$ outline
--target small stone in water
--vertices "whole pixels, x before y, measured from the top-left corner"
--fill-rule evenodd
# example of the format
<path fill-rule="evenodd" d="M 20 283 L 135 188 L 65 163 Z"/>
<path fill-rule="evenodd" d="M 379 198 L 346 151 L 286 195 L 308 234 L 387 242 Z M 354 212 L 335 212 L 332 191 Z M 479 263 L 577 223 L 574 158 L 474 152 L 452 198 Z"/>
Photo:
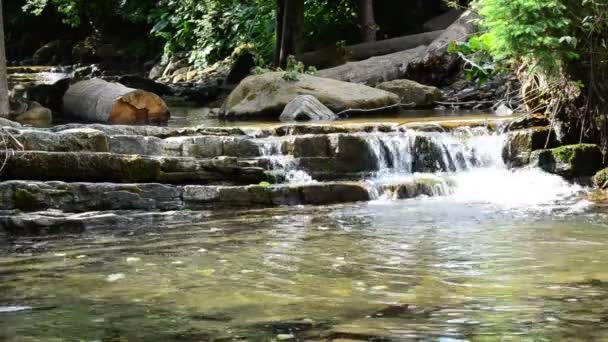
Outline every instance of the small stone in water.
<path fill-rule="evenodd" d="M 198 273 L 203 276 L 208 277 L 215 273 L 215 270 L 213 269 L 205 269 L 198 272 Z"/>
<path fill-rule="evenodd" d="M 127 263 L 135 263 L 141 261 L 141 258 L 137 257 L 127 257 L 126 260 Z"/>
<path fill-rule="evenodd" d="M 23 311 L 27 311 L 32 310 L 32 307 L 26 306 L 5 306 L 7 307 L 0 306 L 0 313 L 11 313 Z"/>
<path fill-rule="evenodd" d="M 68 254 L 64 253 L 55 253 L 54 256 L 60 257 L 64 257 Z"/>
<path fill-rule="evenodd" d="M 207 252 L 207 249 L 203 248 L 201 248 L 197 251 L 200 253 L 204 253 Z"/>
<path fill-rule="evenodd" d="M 374 286 L 370 289 L 378 291 L 379 290 L 383 290 L 387 289 L 387 286 L 381 285 L 377 286 Z"/>
<path fill-rule="evenodd" d="M 178 261 L 174 261 L 170 264 L 177 265 L 181 265 L 185 263 L 182 261 L 176 260 Z"/>
<path fill-rule="evenodd" d="M 82 259 L 88 257 L 85 255 L 80 255 L 76 256 L 76 259 Z"/>
<path fill-rule="evenodd" d="M 280 340 L 289 340 L 294 338 L 296 337 L 292 334 L 279 334 L 278 336 L 277 334 L 277 339 Z"/>
<path fill-rule="evenodd" d="M 106 280 L 109 282 L 116 282 L 116 281 L 124 279 L 126 277 L 125 274 L 121 273 L 117 273 L 115 274 L 111 274 L 107 276 Z"/>

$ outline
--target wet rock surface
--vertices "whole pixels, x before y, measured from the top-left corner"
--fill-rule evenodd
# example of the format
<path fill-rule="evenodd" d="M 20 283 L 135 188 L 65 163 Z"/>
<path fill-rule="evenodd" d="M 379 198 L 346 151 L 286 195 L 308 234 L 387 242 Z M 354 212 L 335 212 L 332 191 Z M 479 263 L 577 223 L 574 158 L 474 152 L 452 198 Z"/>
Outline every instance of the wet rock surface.
<path fill-rule="evenodd" d="M 548 127 L 535 127 L 526 129 L 509 132 L 507 135 L 507 142 L 503 149 L 503 158 L 506 164 L 511 167 L 521 167 L 530 163 L 530 159 L 532 152 L 543 149 L 552 148 L 559 146 L 555 133 Z"/>
<path fill-rule="evenodd" d="M 300 95 L 290 102 L 285 108 L 279 118 L 282 122 L 305 121 L 329 121 L 336 120 L 337 116 L 328 108 L 313 96 L 309 95 Z"/>
<path fill-rule="evenodd" d="M 429 108 L 435 106 L 435 102 L 443 100 L 443 95 L 438 88 L 421 84 L 411 80 L 404 79 L 400 80 L 395 80 L 382 83 L 376 86 L 376 88 L 390 92 L 399 96 L 403 104 L 410 107 L 421 108 Z"/>
<path fill-rule="evenodd" d="M 200 210 L 229 208 L 263 208 L 298 205 L 326 205 L 374 200 L 381 196 L 398 199 L 449 194 L 452 183 L 444 177 L 416 177 L 383 183 L 368 182 L 382 171 L 413 175 L 417 173 L 452 172 L 483 164 L 483 158 L 457 138 L 459 134 L 471 135 L 491 129 L 486 121 L 468 123 L 468 127 L 444 123 L 434 124 L 440 130 L 422 129 L 420 125 L 402 126 L 397 124 L 305 125 L 292 124 L 258 128 L 170 127 L 72 124 L 47 128 L 10 127 L 4 128 L 19 144 L 8 145 L 14 152 L 2 152 L 0 158 L 9 157 L 0 177 L 1 231 L 10 232 L 62 231 L 79 230 L 106 225 L 162 222 L 200 217 Z"/>
<path fill-rule="evenodd" d="M 583 177 L 590 177 L 596 174 L 603 166 L 603 156 L 601 150 L 597 145 L 589 144 L 576 144 L 563 146 L 552 149 L 541 150 L 533 152 L 530 158 L 531 164 L 539 167 L 547 172 L 557 174 L 564 177 L 573 179 Z"/>
<path fill-rule="evenodd" d="M 297 80 L 285 79 L 285 72 L 270 72 L 265 74 L 248 77 L 242 81 L 226 100 L 222 114 L 224 118 L 243 119 L 261 117 L 279 117 L 286 105 L 299 95 L 312 95 L 334 112 L 338 112 L 348 109 L 373 109 L 399 104 L 398 96 L 385 91 L 357 84 L 316 77 L 308 75 L 299 75 Z"/>

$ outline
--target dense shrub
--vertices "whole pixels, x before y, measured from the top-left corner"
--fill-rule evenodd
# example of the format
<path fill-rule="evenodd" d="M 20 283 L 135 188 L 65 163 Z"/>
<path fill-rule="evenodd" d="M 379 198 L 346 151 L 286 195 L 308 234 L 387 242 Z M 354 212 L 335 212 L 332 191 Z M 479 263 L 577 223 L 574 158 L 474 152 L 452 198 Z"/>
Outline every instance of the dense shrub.
<path fill-rule="evenodd" d="M 532 79 L 537 91 L 537 97 L 546 97 L 546 110 L 569 125 L 566 129 L 569 133 L 577 132 L 579 139 L 592 138 L 599 131 L 605 131 L 607 121 L 604 117 L 608 110 L 608 0 L 476 0 L 473 5 L 480 13 L 482 27 L 486 29 L 485 38 L 490 52 L 496 60 L 508 65 L 514 70 L 522 71 L 528 82 Z"/>

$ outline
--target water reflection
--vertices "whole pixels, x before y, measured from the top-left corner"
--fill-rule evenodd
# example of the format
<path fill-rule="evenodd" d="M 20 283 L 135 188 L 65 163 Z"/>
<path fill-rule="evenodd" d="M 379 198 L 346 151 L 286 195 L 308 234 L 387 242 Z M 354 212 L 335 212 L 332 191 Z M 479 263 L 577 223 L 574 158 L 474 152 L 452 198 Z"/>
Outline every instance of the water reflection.
<path fill-rule="evenodd" d="M 529 212 L 444 200 L 423 199 L 322 208 L 291 208 L 218 214 L 201 224 L 164 229 L 116 230 L 63 239 L 54 238 L 20 239 L 2 247 L 0 306 L 30 306 L 32 310 L 0 314 L 0 337 L 10 341 L 46 341 L 56 338 L 67 340 L 129 340 L 162 341 L 178 339 L 192 341 L 243 338 L 247 340 L 267 340 L 271 338 L 331 340 L 341 338 L 364 340 L 373 338 L 491 340 L 501 337 L 555 340 L 563 338 L 599 339 L 608 337 L 605 323 L 608 292 L 606 268 L 608 232 L 603 214 L 593 213 L 557 216 L 539 211 Z"/>

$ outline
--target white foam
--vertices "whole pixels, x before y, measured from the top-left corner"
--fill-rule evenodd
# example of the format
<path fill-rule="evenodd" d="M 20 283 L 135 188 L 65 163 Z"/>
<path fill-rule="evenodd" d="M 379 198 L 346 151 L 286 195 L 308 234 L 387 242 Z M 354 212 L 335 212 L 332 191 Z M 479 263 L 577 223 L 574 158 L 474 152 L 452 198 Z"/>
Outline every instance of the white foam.
<path fill-rule="evenodd" d="M 491 133 L 485 128 L 470 128 L 466 127 L 457 129 L 449 133 L 424 133 L 412 131 L 385 133 L 368 133 L 360 134 L 377 161 L 378 169 L 373 176 L 365 180 L 371 197 L 378 201 L 394 200 L 396 196 L 385 189 L 393 185 L 410 183 L 431 177 L 436 185 L 432 190 L 432 196 L 444 196 L 445 200 L 461 202 L 482 203 L 510 207 L 540 207 L 549 208 L 554 204 L 566 201 L 571 205 L 578 202 L 577 195 L 584 191 L 583 187 L 570 183 L 558 176 L 547 173 L 535 168 L 528 168 L 513 170 L 508 169 L 503 162 L 502 151 L 506 141 L 506 135 Z M 297 169 L 294 157 L 284 153 L 283 143 L 285 139 L 270 138 L 263 141 L 260 147 L 261 155 L 271 160 L 273 168 L 284 172 L 288 183 L 312 183 L 316 181 L 306 172 Z M 432 164 L 422 167 L 439 170 L 435 173 L 414 173 L 415 162 Z M 590 205 L 581 204 L 575 208 L 582 210 Z M 424 137 L 423 141 L 417 141 L 417 137 Z M 415 155 L 429 153 L 433 156 Z"/>

